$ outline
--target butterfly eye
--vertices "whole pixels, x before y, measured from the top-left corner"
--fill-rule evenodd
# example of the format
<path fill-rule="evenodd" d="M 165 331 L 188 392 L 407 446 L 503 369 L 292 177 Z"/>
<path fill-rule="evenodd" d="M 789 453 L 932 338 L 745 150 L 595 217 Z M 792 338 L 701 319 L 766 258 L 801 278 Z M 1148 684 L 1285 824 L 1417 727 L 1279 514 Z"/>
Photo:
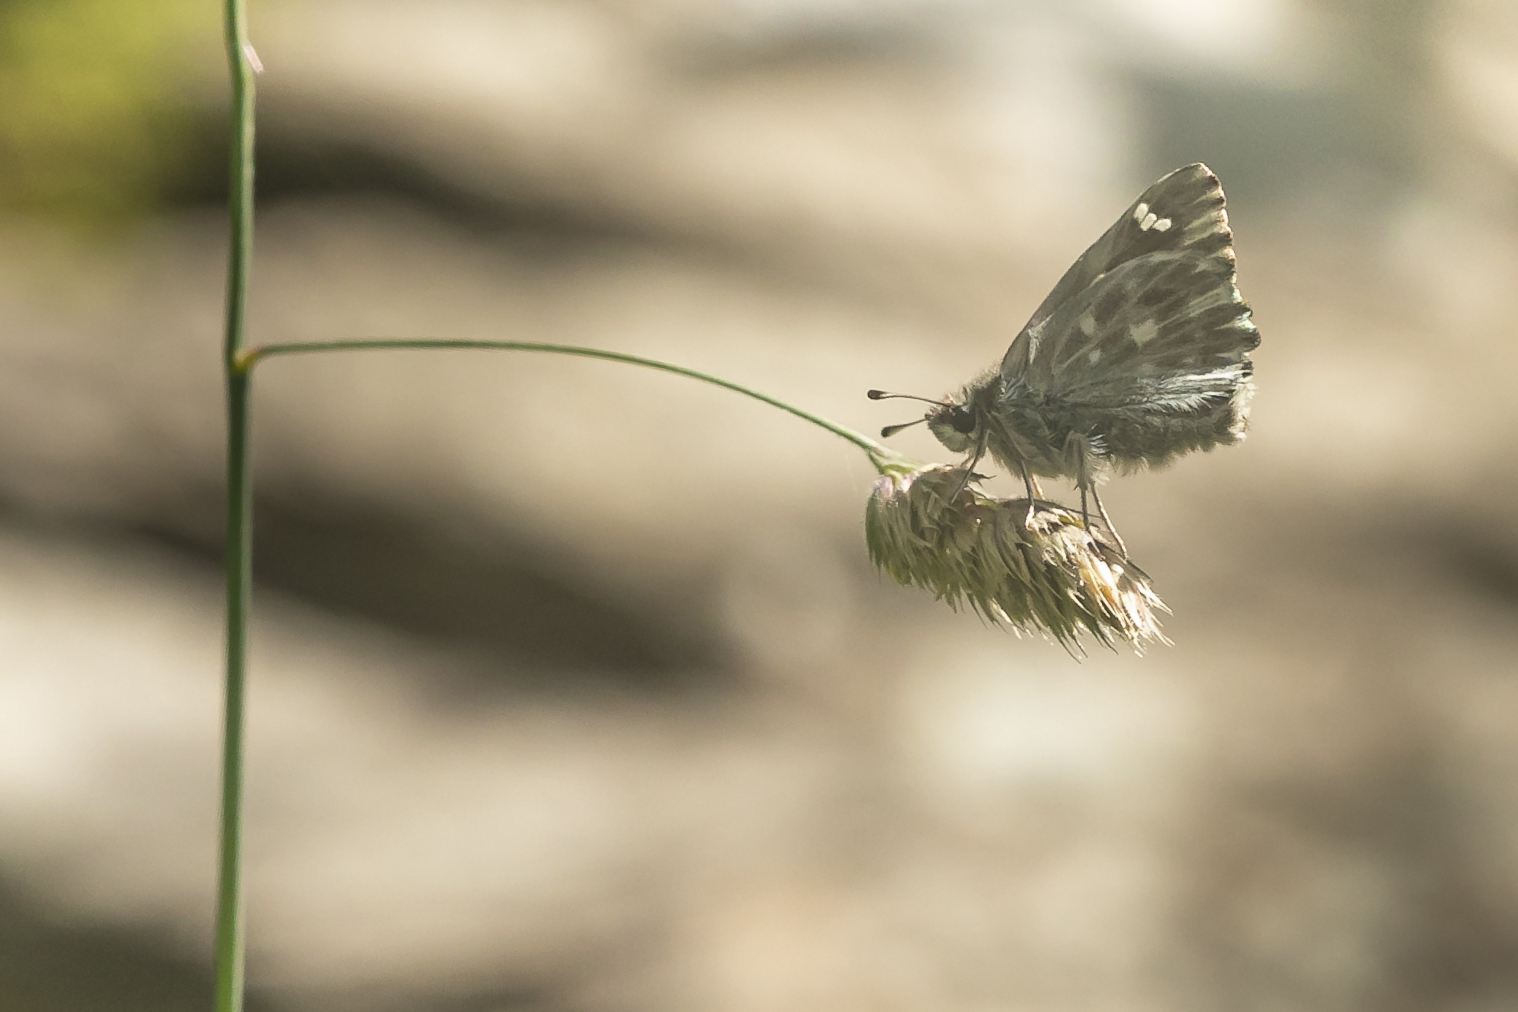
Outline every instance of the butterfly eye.
<path fill-rule="evenodd" d="M 974 413 L 967 405 L 957 405 L 950 411 L 950 424 L 955 431 L 961 434 L 968 435 L 976 429 L 976 419 Z"/>

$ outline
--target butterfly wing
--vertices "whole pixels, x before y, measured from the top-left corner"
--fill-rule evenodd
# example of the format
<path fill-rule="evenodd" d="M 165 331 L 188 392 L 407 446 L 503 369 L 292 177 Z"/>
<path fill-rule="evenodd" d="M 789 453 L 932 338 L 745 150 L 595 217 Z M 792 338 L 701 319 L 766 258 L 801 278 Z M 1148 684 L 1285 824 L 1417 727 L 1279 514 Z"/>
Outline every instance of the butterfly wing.
<path fill-rule="evenodd" d="M 1222 257 L 1232 270 L 1232 235 L 1228 225 L 1223 192 L 1216 176 L 1204 164 L 1196 163 L 1171 172 L 1147 188 L 1124 213 L 1065 273 L 1013 342 L 1001 363 L 1003 376 L 1022 374 L 1045 338 L 1050 318 L 1065 304 L 1122 263 L 1153 252 L 1184 249 L 1199 257 Z"/>
<path fill-rule="evenodd" d="M 1117 223 L 1072 267 L 1003 359 L 1001 409 L 1006 422 L 1054 458 L 1063 453 L 1072 433 L 1089 439 L 1092 451 L 1121 465 L 1158 464 L 1183 453 L 1237 441 L 1243 434 L 1251 391 L 1249 354 L 1260 338 L 1236 285 L 1234 259 L 1221 188 L 1206 166 L 1194 165 L 1174 172 L 1150 187 Z M 1054 466 L 1068 474 L 1070 465 Z"/>

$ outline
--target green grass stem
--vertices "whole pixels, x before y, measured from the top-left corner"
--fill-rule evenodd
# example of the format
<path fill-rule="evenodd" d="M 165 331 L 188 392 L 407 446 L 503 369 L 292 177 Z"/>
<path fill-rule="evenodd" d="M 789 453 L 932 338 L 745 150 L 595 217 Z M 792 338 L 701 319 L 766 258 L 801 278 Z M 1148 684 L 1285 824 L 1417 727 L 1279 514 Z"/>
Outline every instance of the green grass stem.
<path fill-rule="evenodd" d="M 251 494 L 249 464 L 249 375 L 236 365 L 245 343 L 248 278 L 253 246 L 254 72 L 254 53 L 248 37 L 245 0 L 225 0 L 225 38 L 232 88 L 229 212 L 230 226 L 224 353 L 227 398 L 226 621 L 225 688 L 216 928 L 214 1000 L 215 1012 L 242 1012 L 244 997 L 244 919 L 242 885 L 242 836 L 246 662 L 248 605 L 251 587 Z"/>
<path fill-rule="evenodd" d="M 462 339 L 396 338 L 321 342 L 272 343 L 245 349 L 235 360 L 236 367 L 249 374 L 260 361 L 277 356 L 348 351 L 463 349 L 472 350 L 524 351 L 584 357 L 634 365 L 680 375 L 739 393 L 788 412 L 849 441 L 864 451 L 878 471 L 886 473 L 910 466 L 901 455 L 871 438 L 814 413 L 744 385 L 693 369 L 641 356 L 599 349 L 546 343 Z"/>

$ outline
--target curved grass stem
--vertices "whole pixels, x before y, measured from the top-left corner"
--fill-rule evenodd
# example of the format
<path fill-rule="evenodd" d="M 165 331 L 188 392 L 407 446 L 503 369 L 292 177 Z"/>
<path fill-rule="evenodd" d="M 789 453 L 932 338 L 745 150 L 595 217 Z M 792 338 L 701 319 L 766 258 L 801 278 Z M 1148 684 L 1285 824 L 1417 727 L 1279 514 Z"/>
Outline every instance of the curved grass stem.
<path fill-rule="evenodd" d="M 893 473 L 911 465 L 901 455 L 871 438 L 814 413 L 744 385 L 693 369 L 637 355 L 592 348 L 547 343 L 457 339 L 397 338 L 323 342 L 274 343 L 247 348 L 236 357 L 235 366 L 247 375 L 260 361 L 277 356 L 347 351 L 457 349 L 534 352 L 584 357 L 640 366 L 683 376 L 734 391 L 790 413 L 845 439 L 863 450 L 880 473 Z"/>

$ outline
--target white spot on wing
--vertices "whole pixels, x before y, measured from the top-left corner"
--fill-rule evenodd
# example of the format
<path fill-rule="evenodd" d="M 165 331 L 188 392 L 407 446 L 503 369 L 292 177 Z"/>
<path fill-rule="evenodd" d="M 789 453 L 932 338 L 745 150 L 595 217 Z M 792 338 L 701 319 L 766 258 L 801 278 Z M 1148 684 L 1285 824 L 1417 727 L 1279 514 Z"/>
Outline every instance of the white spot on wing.
<path fill-rule="evenodd" d="M 1134 208 L 1133 216 L 1135 221 L 1142 222 L 1149 213 L 1149 204 L 1141 202 Z"/>
<path fill-rule="evenodd" d="M 1146 214 L 1139 223 L 1140 229 L 1146 231 L 1154 226 L 1158 219 L 1156 214 L 1151 212 Z"/>
<path fill-rule="evenodd" d="M 1096 327 L 1096 322 L 1093 311 L 1089 309 L 1078 318 L 1078 327 L 1085 336 L 1090 337 L 1094 335 Z"/>
<path fill-rule="evenodd" d="M 1137 346 L 1141 347 L 1157 336 L 1159 329 L 1158 323 L 1153 319 L 1130 326 L 1130 336 Z"/>
<path fill-rule="evenodd" d="M 1101 349 L 1093 349 L 1088 355 L 1088 361 L 1092 366 L 1098 363 L 1102 355 Z"/>
<path fill-rule="evenodd" d="M 1168 218 L 1163 218 L 1155 221 L 1153 227 L 1156 231 L 1163 232 L 1168 230 L 1172 225 L 1172 220 Z"/>

